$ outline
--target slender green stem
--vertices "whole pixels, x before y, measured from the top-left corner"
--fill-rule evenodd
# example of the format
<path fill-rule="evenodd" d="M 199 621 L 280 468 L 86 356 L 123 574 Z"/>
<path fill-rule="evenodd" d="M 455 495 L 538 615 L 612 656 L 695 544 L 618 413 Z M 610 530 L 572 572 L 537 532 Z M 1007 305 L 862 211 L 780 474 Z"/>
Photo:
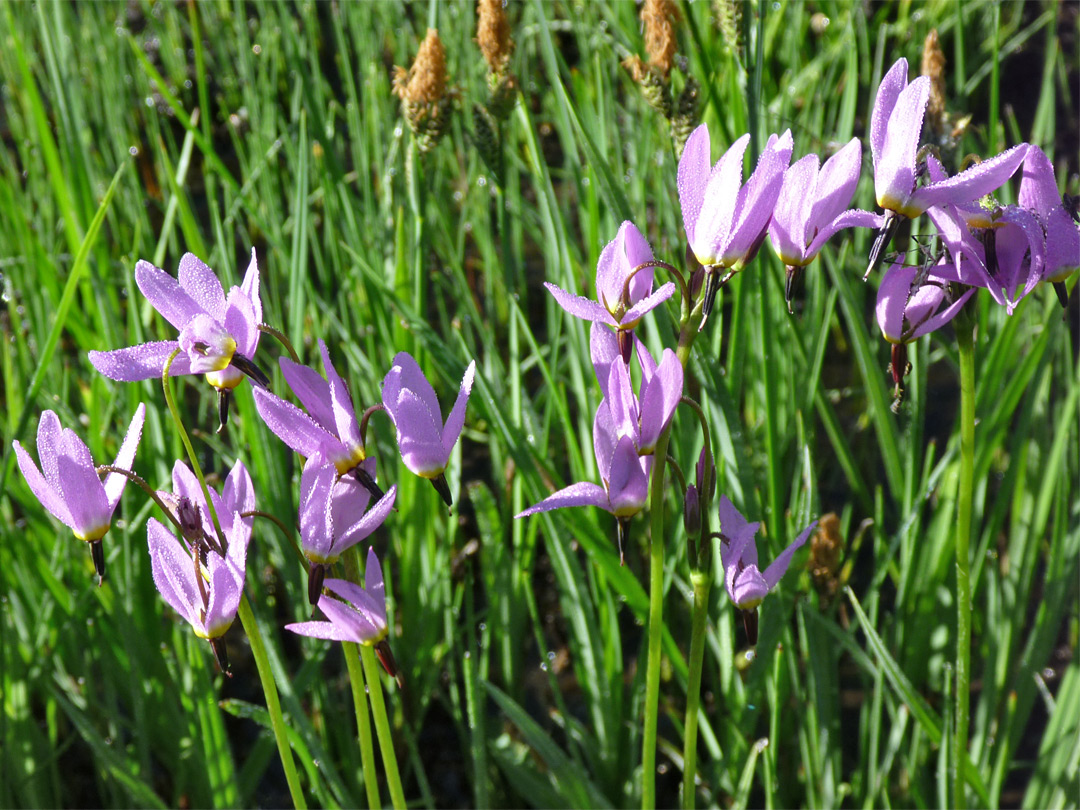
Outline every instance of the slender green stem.
<path fill-rule="evenodd" d="M 238 614 L 248 638 L 266 700 L 269 716 L 294 807 L 301 810 L 307 807 L 288 741 L 278 693 L 262 635 L 245 593 L 241 598 Z"/>
<path fill-rule="evenodd" d="M 373 647 L 363 644 L 360 651 L 368 687 L 375 724 L 392 803 L 395 810 L 404 810 L 406 805 L 400 779 L 392 735 L 388 720 L 382 691 L 379 668 Z"/>
<path fill-rule="evenodd" d="M 970 694 L 971 598 L 969 549 L 971 526 L 974 456 L 975 397 L 974 384 L 974 319 L 958 318 L 956 327 L 959 356 L 960 378 L 960 471 L 957 500 L 957 532 L 955 540 L 957 584 L 956 722 L 953 806 L 962 810 L 966 807 L 965 776 L 967 762 Z"/>
<path fill-rule="evenodd" d="M 363 671 L 359 655 L 359 645 L 344 641 L 343 645 L 351 686 L 359 738 L 364 779 L 364 784 L 369 806 L 373 810 L 382 807 L 374 755 L 374 751 Z"/>
<path fill-rule="evenodd" d="M 692 617 L 692 631 L 689 662 L 684 738 L 683 806 L 687 810 L 695 808 L 696 791 L 695 787 L 696 765 L 697 731 L 705 640 L 710 590 L 712 583 L 712 565 L 705 570 L 692 572 L 691 577 L 694 598 Z"/>
<path fill-rule="evenodd" d="M 270 335 L 279 341 L 286 349 L 294 362 L 299 363 L 300 359 L 291 342 L 283 332 L 265 323 L 259 323 L 257 326 L 258 330 Z"/>

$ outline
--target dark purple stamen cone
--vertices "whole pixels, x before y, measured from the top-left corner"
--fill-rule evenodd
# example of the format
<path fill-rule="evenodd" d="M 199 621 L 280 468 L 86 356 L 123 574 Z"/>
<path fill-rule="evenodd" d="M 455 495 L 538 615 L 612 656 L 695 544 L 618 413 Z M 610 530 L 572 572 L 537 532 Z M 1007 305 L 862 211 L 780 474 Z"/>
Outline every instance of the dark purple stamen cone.
<path fill-rule="evenodd" d="M 376 502 L 382 499 L 385 494 L 368 471 L 359 466 L 353 468 L 352 472 L 354 477 L 371 495 Z"/>
<path fill-rule="evenodd" d="M 1068 309 L 1069 295 L 1068 290 L 1064 282 L 1052 282 L 1052 285 L 1063 308 Z"/>
<path fill-rule="evenodd" d="M 892 240 L 900 224 L 900 217 L 894 212 L 886 209 L 884 223 L 877 233 L 870 252 L 868 267 L 862 280 L 866 281 L 873 272 L 879 266 L 882 259 L 884 249 Z"/>
<path fill-rule="evenodd" d="M 317 605 L 322 593 L 327 566 L 323 563 L 311 562 L 309 568 L 308 594 L 309 602 L 312 606 Z"/>
<path fill-rule="evenodd" d="M 234 353 L 230 364 L 250 378 L 257 387 L 265 390 L 269 390 L 270 379 L 252 360 L 238 353 Z"/>
<path fill-rule="evenodd" d="M 620 561 L 621 566 L 625 565 L 624 550 L 624 543 L 628 538 L 628 531 L 630 519 L 627 517 L 617 517 L 617 543 L 619 551 Z"/>
<path fill-rule="evenodd" d="M 702 309 L 702 322 L 703 324 L 710 314 L 714 304 L 715 298 L 720 286 L 720 276 L 718 271 L 711 267 L 706 269 L 703 306 Z"/>
<path fill-rule="evenodd" d="M 448 507 L 452 507 L 452 497 L 449 486 L 444 474 L 441 473 L 437 476 L 429 480 L 444 502 Z"/>
<path fill-rule="evenodd" d="M 757 607 L 749 610 L 741 610 L 744 626 L 749 645 L 756 647 L 758 639 L 758 616 Z"/>
<path fill-rule="evenodd" d="M 891 408 L 894 413 L 898 413 L 903 393 L 902 382 L 909 369 L 909 365 L 907 361 L 907 345 L 902 343 L 896 343 L 891 345 L 891 359 L 889 367 L 894 383 L 894 401 Z"/>
<path fill-rule="evenodd" d="M 105 560 L 102 541 L 98 540 L 90 543 L 90 549 L 96 573 L 99 579 L 99 588 L 102 584 L 105 576 Z"/>
<path fill-rule="evenodd" d="M 229 413 L 229 405 L 231 398 L 231 391 L 224 389 L 219 389 L 217 402 L 218 410 L 219 425 L 216 431 L 219 434 L 223 433 L 227 425 Z"/>
<path fill-rule="evenodd" d="M 805 267 L 794 265 L 787 265 L 786 270 L 785 297 L 788 308 L 789 314 L 793 314 L 792 302 L 794 298 L 801 296 L 804 286 L 805 277 L 804 275 Z"/>
<path fill-rule="evenodd" d="M 633 334 L 632 330 L 619 329 L 616 332 L 618 347 L 620 355 L 625 364 L 629 365 L 633 351 Z"/>
<path fill-rule="evenodd" d="M 394 678 L 400 688 L 404 688 L 404 682 L 403 675 L 398 668 L 388 641 L 384 639 L 373 646 L 374 650 L 382 665 L 389 675 Z"/>
<path fill-rule="evenodd" d="M 232 677 L 231 669 L 228 658 L 226 645 L 223 637 L 209 638 L 209 642 L 212 648 L 216 662 L 221 672 L 228 677 Z"/>

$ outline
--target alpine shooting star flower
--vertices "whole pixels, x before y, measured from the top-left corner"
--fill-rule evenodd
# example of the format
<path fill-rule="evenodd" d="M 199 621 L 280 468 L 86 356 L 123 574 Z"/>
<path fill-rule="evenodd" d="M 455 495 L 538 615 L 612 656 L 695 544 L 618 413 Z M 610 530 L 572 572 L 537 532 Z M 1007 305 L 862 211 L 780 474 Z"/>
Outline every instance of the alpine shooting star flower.
<path fill-rule="evenodd" d="M 763 572 L 759 569 L 755 538 L 760 523 L 748 523 L 726 496 L 720 496 L 719 508 L 721 543 L 721 561 L 725 571 L 725 582 L 729 596 L 736 607 L 742 611 L 749 642 L 752 646 L 757 642 L 757 618 L 756 609 L 767 595 L 779 582 L 787 570 L 795 551 L 803 545 L 818 523 L 813 521 Z"/>
<path fill-rule="evenodd" d="M 875 100 L 870 129 L 870 141 L 874 168 L 876 197 L 879 206 L 886 209 L 884 222 L 872 247 L 869 266 L 864 277 L 868 277 L 878 264 L 883 248 L 891 239 L 899 223 L 899 217 L 916 218 L 932 206 L 966 204 L 997 189 L 1010 177 L 1025 159 L 1029 145 L 1021 143 L 988 160 L 983 161 L 950 178 L 917 186 L 919 179 L 926 171 L 919 166 L 919 142 L 930 89 L 930 77 L 922 76 L 907 84 L 908 66 L 906 59 L 900 58 L 882 79 Z"/>
<path fill-rule="evenodd" d="M 451 452 L 463 429 L 466 409 L 475 373 L 475 361 L 470 362 L 462 379 L 457 398 L 444 425 L 439 402 L 433 389 L 413 357 L 403 351 L 394 356 L 392 367 L 382 382 L 382 401 L 396 428 L 398 445 L 405 465 L 415 474 L 430 480 L 448 507 L 452 504 L 452 497 L 444 473 Z"/>
<path fill-rule="evenodd" d="M 1052 164 L 1042 150 L 1032 144 L 1025 159 L 1018 200 L 1019 206 L 1033 213 L 1039 220 L 1045 235 L 1045 244 L 1041 277 L 1052 284 L 1063 306 L 1067 306 L 1067 292 L 1063 282 L 1080 267 L 1080 228 L 1066 209 L 1058 192 Z"/>
<path fill-rule="evenodd" d="M 761 244 L 781 190 L 785 170 L 790 160 L 793 144 L 790 129 L 779 136 L 771 135 L 749 180 L 742 184 L 743 156 L 750 139 L 749 133 L 738 138 L 710 170 L 711 143 L 707 124 L 701 124 L 689 137 L 678 165 L 677 182 L 685 230 L 691 250 L 706 272 L 702 325 L 710 312 L 719 287 L 752 260 Z M 729 269 L 721 279 L 718 269 Z"/>
<path fill-rule="evenodd" d="M 56 414 L 46 409 L 38 423 L 37 448 L 41 471 L 18 441 L 12 443 L 20 469 L 32 492 L 47 510 L 72 530 L 76 538 L 89 543 L 99 583 L 105 576 L 105 561 L 101 540 L 110 528 L 112 517 L 128 479 L 121 473 L 108 473 L 103 484 L 86 445 L 71 429 L 63 429 Z M 145 405 L 139 404 L 112 467 L 130 471 L 145 419 Z"/>

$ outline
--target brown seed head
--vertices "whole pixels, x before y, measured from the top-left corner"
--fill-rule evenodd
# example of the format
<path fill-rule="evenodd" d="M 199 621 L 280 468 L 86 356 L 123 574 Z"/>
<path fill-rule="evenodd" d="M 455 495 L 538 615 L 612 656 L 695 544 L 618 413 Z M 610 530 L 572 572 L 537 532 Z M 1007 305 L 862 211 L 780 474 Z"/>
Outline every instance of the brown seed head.
<path fill-rule="evenodd" d="M 641 18 L 644 22 L 645 46 L 650 65 L 657 67 L 666 79 L 671 70 L 674 56 L 677 46 L 674 25 L 680 18 L 678 10 L 672 0 L 645 0 L 641 13 Z"/>
<path fill-rule="evenodd" d="M 426 37 L 421 43 L 412 67 L 408 71 L 396 66 L 393 84 L 393 91 L 407 104 L 436 104 L 442 100 L 446 94 L 447 84 L 447 73 L 445 51 L 436 29 L 428 29 Z"/>
<path fill-rule="evenodd" d="M 811 538 L 810 545 L 811 549 L 808 565 L 815 587 L 821 596 L 827 600 L 834 596 L 838 588 L 837 574 L 839 570 L 844 544 L 844 540 L 840 533 L 840 522 L 836 513 L 827 513 L 819 519 L 817 528 Z"/>
<path fill-rule="evenodd" d="M 924 42 L 921 63 L 921 74 L 931 78 L 929 100 L 926 112 L 926 119 L 932 131 L 937 135 L 941 135 L 945 128 L 945 57 L 940 45 L 936 29 L 932 29 L 928 34 Z"/>
<path fill-rule="evenodd" d="M 491 73 L 499 74 L 505 71 L 514 47 L 510 32 L 510 26 L 501 0 L 478 0 L 477 5 L 478 22 L 476 39 Z"/>

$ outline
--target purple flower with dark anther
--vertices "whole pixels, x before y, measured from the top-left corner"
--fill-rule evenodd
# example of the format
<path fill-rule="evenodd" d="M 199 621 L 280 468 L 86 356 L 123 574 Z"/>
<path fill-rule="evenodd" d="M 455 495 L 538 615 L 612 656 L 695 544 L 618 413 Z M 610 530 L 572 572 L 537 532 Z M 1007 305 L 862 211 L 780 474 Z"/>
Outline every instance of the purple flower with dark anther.
<path fill-rule="evenodd" d="M 373 496 L 380 499 L 384 494 L 375 482 L 374 474 L 363 465 L 366 455 L 355 410 L 345 381 L 336 371 L 324 342 L 320 338 L 319 345 L 326 374 L 325 379 L 312 369 L 283 357 L 279 361 L 283 376 L 307 412 L 267 391 L 255 390 L 256 408 L 265 423 L 286 445 L 303 456 L 320 455 L 335 468 L 340 476 L 352 473 Z"/>
<path fill-rule="evenodd" d="M 955 268 L 943 260 L 929 270 L 916 266 L 905 266 L 897 259 L 882 279 L 877 296 L 876 317 L 883 336 L 892 344 L 890 368 L 895 386 L 894 410 L 898 409 L 902 382 L 908 368 L 906 344 L 945 325 L 957 315 L 975 291 L 975 286 L 957 296 L 952 294 L 952 283 L 964 283 L 966 277 L 959 277 Z"/>
<path fill-rule="evenodd" d="M 56 414 L 46 409 L 38 423 L 37 448 L 41 471 L 18 441 L 12 443 L 19 467 L 32 492 L 47 510 L 72 530 L 76 538 L 89 543 L 99 583 L 105 577 L 105 561 L 101 540 L 111 526 L 111 520 L 128 479 L 121 473 L 108 473 L 103 483 L 87 446 L 71 429 L 63 429 Z M 112 467 L 130 471 L 145 419 L 145 406 L 141 403 L 137 408 Z"/>
<path fill-rule="evenodd" d="M 209 641 L 222 672 L 229 673 L 229 666 L 225 646 L 221 638 L 235 619 L 244 587 L 246 555 L 252 532 L 252 516 L 244 516 L 256 506 L 250 475 L 238 460 L 227 477 L 220 495 L 210 488 L 210 496 L 227 545 L 226 549 L 220 548 L 198 480 L 185 464 L 177 461 L 173 470 L 174 493 L 169 498 L 175 505 L 176 515 L 182 527 L 181 539 L 155 518 L 148 519 L 147 534 L 154 582 L 165 601 L 192 626 L 196 635 Z"/>
<path fill-rule="evenodd" d="M 135 280 L 140 290 L 163 317 L 180 331 L 178 340 L 152 342 L 113 351 L 89 351 L 90 362 L 101 374 L 119 381 L 135 381 L 159 377 L 169 356 L 179 348 L 181 352 L 170 365 L 170 376 L 201 374 L 220 392 L 219 413 L 222 428 L 227 418 L 228 393 L 247 375 L 258 387 L 266 387 L 270 380 L 252 361 L 260 338 L 258 326 L 262 319 L 257 260 L 252 248 L 252 257 L 242 285 L 231 288 L 227 296 L 215 273 L 191 253 L 184 254 L 179 264 L 178 279 L 144 261 L 138 261 L 135 270 Z"/>
<path fill-rule="evenodd" d="M 391 369 L 384 379 L 382 386 L 383 403 L 396 428 L 398 444 L 405 466 L 415 474 L 431 481 L 448 507 L 453 501 L 444 473 L 451 452 L 463 429 L 466 409 L 475 373 L 475 361 L 471 361 L 464 374 L 456 401 L 444 425 L 442 419 L 440 405 L 433 389 L 416 362 L 408 353 L 400 352 L 395 356 Z"/>
<path fill-rule="evenodd" d="M 621 561 L 623 557 L 623 544 L 630 518 L 641 510 L 648 501 L 648 478 L 652 465 L 652 456 L 639 456 L 632 436 L 621 435 L 612 418 L 608 403 L 605 399 L 600 404 L 594 422 L 594 451 L 603 486 L 588 482 L 575 483 L 556 492 L 537 504 L 519 513 L 516 518 L 565 507 L 593 505 L 608 511 L 617 518 L 617 537 Z"/>
<path fill-rule="evenodd" d="M 374 647 L 384 667 L 393 678 L 399 676 L 387 639 L 389 630 L 387 621 L 385 587 L 382 569 L 374 550 L 369 548 L 366 563 L 364 588 L 346 580 L 330 578 L 323 582 L 326 588 L 341 599 L 323 593 L 318 600 L 318 606 L 329 621 L 311 621 L 287 624 L 286 629 L 298 634 L 321 639 L 350 642 Z"/>
<path fill-rule="evenodd" d="M 883 248 L 892 237 L 899 223 L 898 217 L 916 218 L 932 206 L 966 204 L 997 189 L 1011 176 L 1024 160 L 1029 145 L 1020 144 L 988 160 L 980 162 L 953 177 L 917 186 L 918 180 L 925 170 L 918 165 L 920 135 L 930 89 L 930 78 L 922 76 L 907 84 L 908 63 L 903 57 L 893 65 L 879 85 L 871 120 L 870 140 L 875 176 L 877 204 L 886 210 L 885 219 L 873 246 L 866 276 L 876 267 Z"/>
<path fill-rule="evenodd" d="M 880 227 L 884 221 L 881 215 L 856 209 L 847 210 L 859 180 L 862 151 L 860 141 L 854 138 L 821 166 L 817 155 L 811 154 L 801 158 L 784 172 L 782 188 L 768 227 L 769 238 L 775 251 L 786 267 L 787 277 L 785 295 L 790 312 L 792 299 L 801 281 L 803 268 L 810 264 L 827 241 L 840 230 L 851 227 Z"/>
<path fill-rule="evenodd" d="M 628 366 L 624 363 L 611 363 L 609 370 L 609 378 L 605 396 L 617 434 L 631 436 L 640 456 L 653 453 L 660 435 L 670 422 L 682 396 L 683 386 L 683 368 L 674 351 L 665 348 L 659 367 L 645 348 L 639 344 L 638 356 L 642 366 L 641 397 L 636 397 L 633 391 Z"/>
<path fill-rule="evenodd" d="M 299 514 L 302 550 L 309 561 L 309 600 L 313 605 L 318 602 L 327 567 L 336 562 L 343 551 L 367 537 L 381 525 L 393 507 L 397 487 L 393 487 L 370 509 L 366 509 L 370 499 L 369 492 L 353 477 L 340 477 L 335 468 L 317 453 L 308 459 L 301 476 L 301 494 Z M 363 462 L 371 478 L 375 478 L 375 458 L 369 458 Z"/>
<path fill-rule="evenodd" d="M 1031 212 L 1038 218 L 1044 232 L 1045 243 L 1041 279 L 1053 285 L 1063 306 L 1067 306 L 1068 294 L 1063 282 L 1080 267 L 1080 226 L 1073 218 L 1075 214 L 1067 210 L 1058 192 L 1052 164 L 1041 149 L 1032 144 L 1025 159 L 1018 200 L 1020 207 Z"/>
<path fill-rule="evenodd" d="M 763 572 L 759 569 L 755 538 L 760 523 L 748 523 L 726 496 L 721 496 L 719 504 L 721 543 L 721 561 L 725 571 L 725 582 L 729 596 L 736 607 L 742 611 L 750 645 L 756 644 L 757 630 L 756 609 L 767 595 L 779 582 L 787 570 L 795 551 L 803 545 L 817 525 L 816 521 L 810 524 Z"/>
<path fill-rule="evenodd" d="M 596 276 L 596 301 L 570 293 L 550 283 L 544 283 L 546 287 L 566 311 L 575 316 L 596 323 L 603 323 L 622 331 L 634 329 L 643 316 L 673 295 L 676 285 L 669 281 L 653 293 L 654 273 L 653 267 L 637 268 L 654 260 L 649 244 L 633 223 L 624 220 L 615 239 L 605 246 L 598 261 Z"/>
<path fill-rule="evenodd" d="M 785 170 L 790 160 L 793 145 L 789 129 L 780 136 L 771 135 L 749 180 L 743 185 L 743 156 L 750 139 L 748 134 L 736 140 L 715 165 L 710 169 L 711 142 L 707 125 L 702 124 L 689 136 L 678 165 L 677 182 L 685 230 L 690 247 L 697 260 L 706 270 L 703 317 L 708 317 L 718 287 L 752 260 L 765 236 L 767 227 L 781 190 Z M 726 268 L 728 272 L 722 279 L 717 271 Z"/>

